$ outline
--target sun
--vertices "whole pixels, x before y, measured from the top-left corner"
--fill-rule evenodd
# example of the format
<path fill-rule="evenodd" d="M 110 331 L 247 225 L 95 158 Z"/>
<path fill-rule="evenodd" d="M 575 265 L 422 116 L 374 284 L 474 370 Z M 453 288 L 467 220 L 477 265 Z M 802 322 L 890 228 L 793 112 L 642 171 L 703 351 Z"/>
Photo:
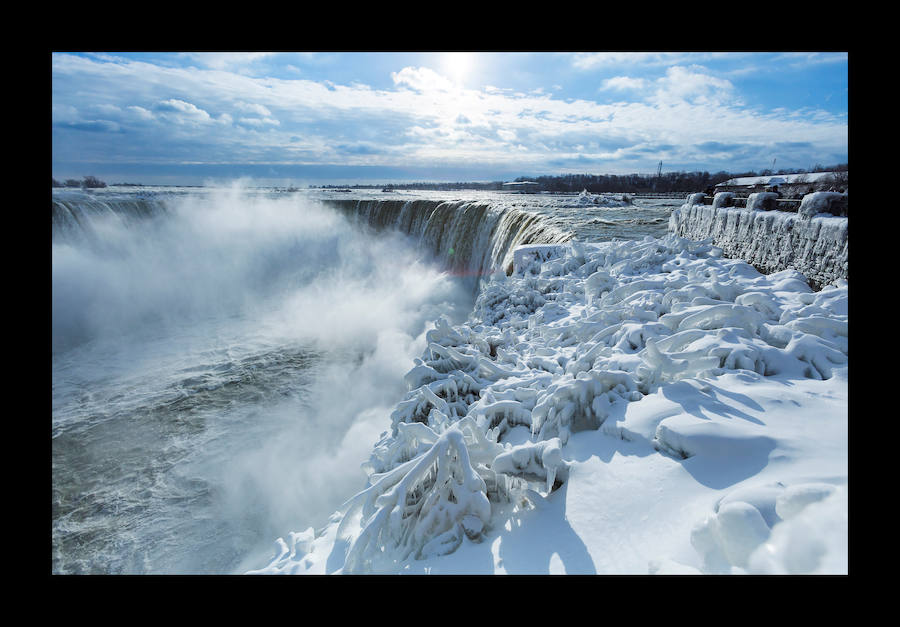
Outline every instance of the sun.
<path fill-rule="evenodd" d="M 473 53 L 457 52 L 443 53 L 441 62 L 442 72 L 448 78 L 458 85 L 462 85 L 469 74 L 473 65 L 474 57 Z"/>

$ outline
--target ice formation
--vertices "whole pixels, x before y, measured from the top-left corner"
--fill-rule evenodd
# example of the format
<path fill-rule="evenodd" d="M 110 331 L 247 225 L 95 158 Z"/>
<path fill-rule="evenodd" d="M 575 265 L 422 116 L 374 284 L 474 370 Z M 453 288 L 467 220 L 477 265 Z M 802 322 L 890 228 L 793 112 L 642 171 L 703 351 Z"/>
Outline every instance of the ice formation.
<path fill-rule="evenodd" d="M 769 192 L 749 194 L 746 209 L 727 206 L 734 193 L 721 191 L 715 195 L 712 205 L 703 205 L 703 194 L 690 194 L 683 205 L 671 213 L 669 220 L 669 232 L 699 241 L 707 239 L 716 246 L 721 247 L 727 256 L 742 259 L 767 273 L 790 267 L 802 272 L 806 278 L 826 286 L 837 279 L 846 279 L 848 275 L 849 218 L 832 215 L 832 205 L 847 201 L 847 193 L 817 192 L 805 195 L 796 213 L 776 210 L 776 194 Z"/>
<path fill-rule="evenodd" d="M 427 335 L 428 347 L 405 378 L 410 390 L 397 406 L 366 467 L 370 485 L 346 503 L 325 528 L 280 541 L 275 560 L 260 572 L 304 572 L 313 559 L 315 541 L 328 539 L 330 572 L 357 573 L 399 572 L 409 561 L 452 553 L 465 542 L 480 542 L 501 528 L 512 512 L 536 506 L 568 480 L 573 461 L 567 448 L 574 433 L 593 431 L 623 439 L 645 441 L 659 455 L 672 459 L 765 459 L 776 444 L 750 420 L 726 423 L 683 412 L 641 423 L 639 416 L 623 420 L 629 404 L 684 395 L 737 412 L 716 400 L 705 382 L 721 380 L 827 380 L 848 363 L 848 285 L 841 279 L 814 293 L 801 273 L 789 270 L 763 275 L 742 260 L 724 258 L 719 247 L 670 235 L 663 238 L 593 244 L 572 243 L 518 248 L 511 275 L 496 274 L 484 283 L 468 323 L 454 327 L 441 318 Z M 820 572 L 836 565 L 826 560 L 831 536 L 808 513 L 818 506 L 845 511 L 846 491 L 839 482 L 766 485 L 723 497 L 709 516 L 696 524 L 689 538 L 703 565 L 696 572 Z M 814 530 L 797 553 L 790 539 Z"/>
<path fill-rule="evenodd" d="M 515 249 L 520 245 L 528 243 L 546 244 L 569 241 L 573 234 L 554 226 L 534 212 L 484 201 L 392 200 L 330 200 L 326 203 L 342 212 L 358 225 L 378 231 L 394 229 L 412 237 L 425 252 L 454 274 L 472 277 L 472 287 L 477 289 L 481 277 L 489 275 L 496 269 L 505 269 L 510 266 Z"/>
<path fill-rule="evenodd" d="M 623 194 L 595 194 L 584 190 L 575 198 L 575 203 L 580 206 L 596 205 L 606 207 L 619 207 L 628 206 L 632 203 L 627 196 Z"/>

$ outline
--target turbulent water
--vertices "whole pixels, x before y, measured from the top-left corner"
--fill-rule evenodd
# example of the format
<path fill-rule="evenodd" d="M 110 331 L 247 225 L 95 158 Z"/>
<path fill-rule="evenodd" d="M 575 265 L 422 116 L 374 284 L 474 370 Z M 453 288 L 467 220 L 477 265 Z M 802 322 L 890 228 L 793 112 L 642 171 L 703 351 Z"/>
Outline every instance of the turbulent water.
<path fill-rule="evenodd" d="M 441 314 L 457 325 L 469 314 L 479 279 L 508 266 L 513 249 L 520 244 L 660 236 L 678 199 L 599 204 L 598 197 L 427 192 L 289 193 L 236 186 L 228 188 L 110 188 L 94 192 L 54 191 L 52 211 L 52 573 L 238 573 L 262 565 L 271 557 L 272 540 L 294 529 L 317 525 L 365 483 L 364 463 L 380 433 L 389 427 L 391 409 L 406 391 L 403 376 L 425 347 L 424 333 Z"/>

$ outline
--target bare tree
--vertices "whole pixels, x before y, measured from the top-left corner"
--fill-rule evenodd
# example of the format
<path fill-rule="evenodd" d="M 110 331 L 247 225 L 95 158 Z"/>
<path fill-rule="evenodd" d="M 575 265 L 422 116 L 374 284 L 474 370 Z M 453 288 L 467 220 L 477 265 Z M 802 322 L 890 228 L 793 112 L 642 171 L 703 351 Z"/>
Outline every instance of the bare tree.
<path fill-rule="evenodd" d="M 849 175 L 848 171 L 840 171 L 838 172 L 834 172 L 828 177 L 828 181 L 837 189 L 847 189 L 849 180 Z"/>
<path fill-rule="evenodd" d="M 107 186 L 106 183 L 100 180 L 93 176 L 85 176 L 81 187 L 88 188 L 104 188 Z"/>

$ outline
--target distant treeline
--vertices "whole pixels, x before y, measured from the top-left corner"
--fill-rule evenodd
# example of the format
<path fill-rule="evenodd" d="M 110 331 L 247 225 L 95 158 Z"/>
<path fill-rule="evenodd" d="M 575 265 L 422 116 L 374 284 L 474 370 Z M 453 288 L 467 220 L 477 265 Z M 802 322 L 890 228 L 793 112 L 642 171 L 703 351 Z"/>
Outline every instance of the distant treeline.
<path fill-rule="evenodd" d="M 790 169 L 751 171 L 732 173 L 721 171 L 711 174 L 705 171 L 687 172 L 683 171 L 654 174 L 629 174 L 623 175 L 571 174 L 553 176 L 519 177 L 513 182 L 533 181 L 541 191 L 578 193 L 584 190 L 592 193 L 609 192 L 654 193 L 703 191 L 709 187 L 733 178 L 794 174 L 830 171 L 839 172 L 848 171 L 848 163 L 831 166 L 817 164 L 810 169 Z M 417 183 L 394 184 L 322 185 L 325 189 L 376 188 L 432 190 L 459 190 L 463 189 L 502 190 L 510 188 L 504 187 L 503 180 L 493 182 Z"/>
<path fill-rule="evenodd" d="M 103 188 L 107 187 L 107 184 L 93 176 L 85 176 L 81 181 L 74 179 L 68 179 L 63 182 L 60 182 L 54 178 L 52 178 L 52 188 Z"/>
<path fill-rule="evenodd" d="M 686 172 L 682 171 L 653 174 L 628 174 L 624 175 L 602 174 L 584 174 L 548 175 L 533 177 L 518 177 L 514 182 L 534 181 L 540 190 L 545 192 L 578 193 L 584 190 L 593 193 L 610 192 L 647 193 L 692 192 L 705 190 L 709 187 L 733 178 L 809 173 L 814 172 L 848 172 L 848 163 L 829 166 L 817 164 L 810 169 L 789 169 L 753 171 L 734 173 L 722 171 L 711 174 L 705 171 Z M 422 182 L 391 184 L 321 185 L 325 189 L 360 189 L 383 188 L 406 190 L 510 190 L 502 181 L 486 182 Z M 104 188 L 108 185 L 94 176 L 86 176 L 82 180 L 70 179 L 61 182 L 52 177 L 52 188 Z"/>
<path fill-rule="evenodd" d="M 495 181 L 491 182 L 419 182 L 396 184 L 365 184 L 343 185 L 309 185 L 309 188 L 339 190 L 362 189 L 382 188 L 394 190 L 436 190 L 440 191 L 457 190 L 496 190 L 505 189 L 503 186 L 504 181 Z"/>
<path fill-rule="evenodd" d="M 649 175 L 644 174 L 609 175 L 573 174 L 557 176 L 519 177 L 516 182 L 533 181 L 539 184 L 540 189 L 551 192 L 578 192 L 585 190 L 593 193 L 610 192 L 660 193 L 701 191 L 733 178 L 795 174 L 811 172 L 838 171 L 848 171 L 848 164 L 841 164 L 834 166 L 822 166 L 818 164 L 811 170 L 797 169 L 763 170 L 759 172 L 752 171 L 736 173 L 721 171 L 711 174 L 705 171 L 688 172 L 682 171 Z"/>

